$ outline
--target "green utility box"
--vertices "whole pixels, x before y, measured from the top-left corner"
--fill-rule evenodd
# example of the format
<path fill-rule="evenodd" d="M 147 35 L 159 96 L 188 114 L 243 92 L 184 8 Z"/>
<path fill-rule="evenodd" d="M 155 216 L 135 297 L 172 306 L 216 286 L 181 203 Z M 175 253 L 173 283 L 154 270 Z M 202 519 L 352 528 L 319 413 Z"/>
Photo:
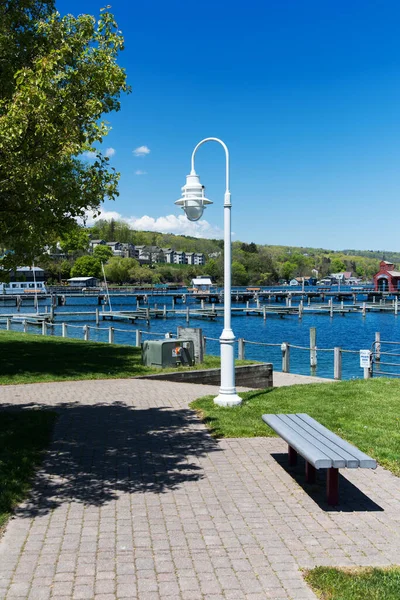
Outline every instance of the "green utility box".
<path fill-rule="evenodd" d="M 163 339 L 159 340 L 152 340 L 144 341 L 142 345 L 142 361 L 145 366 L 153 366 L 161 368 L 175 366 L 189 366 L 194 365 L 195 361 L 194 354 L 194 344 L 192 340 L 178 339 Z"/>

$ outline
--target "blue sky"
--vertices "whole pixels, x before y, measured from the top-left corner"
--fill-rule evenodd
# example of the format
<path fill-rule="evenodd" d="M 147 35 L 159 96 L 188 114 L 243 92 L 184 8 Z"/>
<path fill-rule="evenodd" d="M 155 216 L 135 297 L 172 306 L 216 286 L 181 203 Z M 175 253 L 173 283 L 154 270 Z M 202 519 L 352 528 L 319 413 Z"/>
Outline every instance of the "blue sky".
<path fill-rule="evenodd" d="M 399 31 L 400 5 L 397 1 L 338 0 L 327 2 L 303 0 L 149 0 L 145 2 L 114 0 L 111 7 L 125 36 L 126 48 L 119 60 L 126 69 L 133 93 L 123 98 L 121 112 L 110 116 L 112 129 L 103 146 L 115 150 L 111 162 L 121 173 L 120 198 L 104 205 L 105 215 L 116 212 L 136 227 L 221 238 L 223 223 L 224 163 L 223 149 L 215 144 L 204 145 L 197 154 L 196 169 L 214 204 L 206 209 L 202 223 L 188 223 L 174 203 L 189 171 L 192 148 L 205 136 L 221 137 L 229 147 L 231 158 L 232 226 L 234 238 L 249 242 L 320 247 L 400 250 L 398 218 L 400 191 L 400 57 Z M 76 14 L 85 12 L 97 15 L 103 3 L 91 0 L 57 0 L 58 11 Z M 151 151 L 144 156 L 135 156 L 133 150 L 144 146 Z"/>

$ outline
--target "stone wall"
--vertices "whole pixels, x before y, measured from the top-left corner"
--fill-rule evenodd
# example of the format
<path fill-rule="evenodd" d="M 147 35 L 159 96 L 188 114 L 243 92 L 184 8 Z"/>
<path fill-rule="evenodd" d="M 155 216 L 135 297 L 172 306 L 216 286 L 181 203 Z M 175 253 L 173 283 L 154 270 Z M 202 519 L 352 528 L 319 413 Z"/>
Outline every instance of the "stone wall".
<path fill-rule="evenodd" d="M 240 366 L 235 367 L 236 381 L 236 386 L 261 389 L 273 387 L 273 367 L 271 363 Z M 220 385 L 220 369 L 207 369 L 205 370 L 180 371 L 141 376 L 138 378 L 145 379 L 154 379 L 177 382 L 194 383 L 208 385 Z"/>

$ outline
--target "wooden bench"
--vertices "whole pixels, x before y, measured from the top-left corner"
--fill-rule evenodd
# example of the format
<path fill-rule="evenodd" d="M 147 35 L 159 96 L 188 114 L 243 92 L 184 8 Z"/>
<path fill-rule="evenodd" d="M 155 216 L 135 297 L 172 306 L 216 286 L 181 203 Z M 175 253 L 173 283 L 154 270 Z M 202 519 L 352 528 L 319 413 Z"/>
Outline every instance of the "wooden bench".
<path fill-rule="evenodd" d="M 326 428 L 307 414 L 262 414 L 263 421 L 288 443 L 288 449 L 289 465 L 294 466 L 297 461 L 298 453 L 306 460 L 306 479 L 308 483 L 315 483 L 316 469 L 327 468 L 327 499 L 329 505 L 337 505 L 339 500 L 338 487 L 338 468 L 370 468 L 375 469 L 377 465 L 376 461 Z"/>

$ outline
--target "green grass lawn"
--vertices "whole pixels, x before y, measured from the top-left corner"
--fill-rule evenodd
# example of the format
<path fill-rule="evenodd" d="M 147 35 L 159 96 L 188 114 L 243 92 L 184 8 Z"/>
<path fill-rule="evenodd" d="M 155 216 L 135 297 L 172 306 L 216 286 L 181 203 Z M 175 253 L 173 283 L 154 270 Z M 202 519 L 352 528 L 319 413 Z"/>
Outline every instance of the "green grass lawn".
<path fill-rule="evenodd" d="M 59 337 L 44 337 L 37 335 L 4 331 L 0 331 L 0 385 L 9 384 L 44 382 L 67 380 L 114 378 L 125 378 L 161 372 L 160 369 L 144 366 L 141 362 L 141 349 L 137 347 L 68 339 Z M 218 368 L 220 364 L 220 357 L 206 356 L 204 362 L 193 367 L 182 367 L 169 369 L 170 371 L 214 368 Z M 251 361 L 241 361 L 237 364 L 251 364 Z"/>
<path fill-rule="evenodd" d="M 192 408 L 199 411 L 214 437 L 240 437 L 275 436 L 274 432 L 262 421 L 261 415 L 265 413 L 307 413 L 340 436 L 375 458 L 383 466 L 400 476 L 400 380 L 376 379 L 305 385 L 300 385 L 269 389 L 241 394 L 244 400 L 240 407 L 224 408 L 214 405 L 212 397 L 205 397 L 197 400 L 191 404 Z"/>
<path fill-rule="evenodd" d="M 16 504 L 24 499 L 29 489 L 35 467 L 40 463 L 42 452 L 49 443 L 53 426 L 56 416 L 54 412 L 35 410 L 14 411 L 0 410 L 0 531 L 1 531 Z"/>
<path fill-rule="evenodd" d="M 323 600 L 399 600 L 400 596 L 400 568 L 396 567 L 387 569 L 377 568 L 369 568 L 353 570 L 322 567 L 318 567 L 306 573 L 305 578 L 319 598 Z"/>

